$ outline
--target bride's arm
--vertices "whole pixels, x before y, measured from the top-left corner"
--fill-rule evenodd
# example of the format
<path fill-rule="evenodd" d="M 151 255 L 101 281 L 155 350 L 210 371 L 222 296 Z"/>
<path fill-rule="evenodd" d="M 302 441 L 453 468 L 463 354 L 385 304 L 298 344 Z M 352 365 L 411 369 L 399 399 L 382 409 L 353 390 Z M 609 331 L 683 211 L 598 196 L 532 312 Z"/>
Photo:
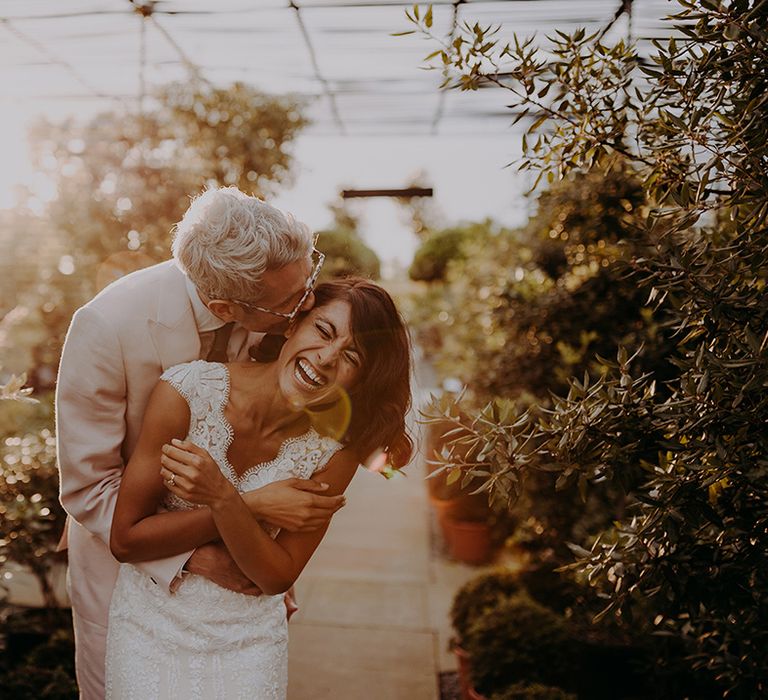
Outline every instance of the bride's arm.
<path fill-rule="evenodd" d="M 293 584 L 309 560 L 325 534 L 329 523 L 311 532 L 281 532 L 274 541 L 260 525 L 234 487 L 224 479 L 218 479 L 213 461 L 205 451 L 189 442 L 175 441 L 165 454 L 172 459 L 171 465 L 176 485 L 170 489 L 183 497 L 208 506 L 217 529 L 234 560 L 243 573 L 266 594 L 278 594 L 287 591 Z M 327 493 L 333 495 L 342 494 L 351 480 L 360 461 L 351 449 L 342 449 L 332 457 L 323 472 L 323 481 L 329 485 Z M 166 477 L 171 473 L 164 468 L 163 472 Z"/>
<path fill-rule="evenodd" d="M 147 406 L 138 443 L 125 469 L 121 482 L 110 534 L 110 550 L 119 561 L 132 562 L 164 558 L 192 550 L 219 537 L 211 513 L 205 508 L 183 511 L 156 513 L 167 491 L 160 474 L 162 446 L 173 439 L 186 436 L 189 424 L 190 412 L 186 400 L 168 383 L 160 381 L 154 389 Z"/>
<path fill-rule="evenodd" d="M 185 399 L 167 382 L 159 381 L 148 402 L 138 443 L 123 474 L 110 534 L 110 549 L 118 561 L 129 562 L 149 561 L 187 552 L 220 537 L 211 510 L 207 508 L 157 513 L 158 507 L 168 491 L 160 472 L 163 449 L 172 439 L 186 437 L 190 416 L 189 407 Z M 343 504 L 343 498 L 334 498 L 331 489 L 311 480 L 289 479 L 268 485 L 244 495 L 240 502 L 256 517 L 296 532 L 314 531 L 327 525 L 332 516 Z M 227 482 L 215 465 L 212 483 Z"/>
<path fill-rule="evenodd" d="M 268 594 L 280 594 L 290 589 L 320 543 L 329 525 L 308 533 L 281 532 L 274 541 L 262 528 L 247 508 L 238 494 L 234 491 L 211 505 L 214 520 L 224 542 L 233 558 L 245 575 Z M 347 450 L 341 450 L 332 457 L 323 473 L 323 480 L 329 484 L 328 494 L 342 494 L 351 480 L 359 463 L 358 459 Z"/>

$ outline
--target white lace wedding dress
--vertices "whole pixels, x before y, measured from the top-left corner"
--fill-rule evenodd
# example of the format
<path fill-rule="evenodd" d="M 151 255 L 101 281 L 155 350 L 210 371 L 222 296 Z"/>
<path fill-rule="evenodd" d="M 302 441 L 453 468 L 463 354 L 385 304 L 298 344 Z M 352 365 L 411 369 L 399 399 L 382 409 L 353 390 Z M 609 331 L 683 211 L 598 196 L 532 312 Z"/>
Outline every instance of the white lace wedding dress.
<path fill-rule="evenodd" d="M 130 564 L 122 564 L 110 607 L 106 665 L 106 698 L 117 700 L 215 700 L 284 700 L 287 686 L 287 632 L 286 611 L 282 595 L 253 597 L 231 592 L 199 576 L 187 573 L 173 595 Z M 271 482 L 292 477 L 307 478 L 324 466 L 342 445 L 311 430 L 283 443 L 275 460 L 256 465 L 238 477 L 226 457 L 234 433 L 224 415 L 229 392 L 229 375 L 225 365 L 200 360 L 172 367 L 161 376 L 187 400 L 191 413 L 188 439 L 207 450 L 239 492 L 250 491 Z M 163 505 L 170 510 L 193 508 L 189 503 L 170 494 Z M 276 537 L 276 527 L 269 532 Z"/>

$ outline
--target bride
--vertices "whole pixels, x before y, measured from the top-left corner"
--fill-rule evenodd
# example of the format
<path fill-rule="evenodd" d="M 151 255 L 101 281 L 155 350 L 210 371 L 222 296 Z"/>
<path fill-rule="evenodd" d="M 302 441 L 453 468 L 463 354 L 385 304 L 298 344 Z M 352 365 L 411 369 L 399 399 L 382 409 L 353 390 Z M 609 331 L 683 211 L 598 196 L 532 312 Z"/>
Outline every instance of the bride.
<path fill-rule="evenodd" d="M 107 698 L 147 700 L 157 698 L 285 699 L 287 682 L 287 623 L 282 594 L 294 583 L 321 541 L 326 528 L 310 532 L 281 532 L 255 520 L 240 494 L 284 478 L 309 478 L 322 470 L 329 494 L 343 494 L 358 465 L 379 448 L 384 448 L 393 467 L 405 466 L 413 448 L 404 425 L 410 398 L 410 358 L 407 332 L 391 299 L 383 289 L 359 278 L 319 284 L 313 309 L 286 332 L 286 340 L 274 361 L 222 364 L 198 360 L 168 369 L 155 389 L 145 414 L 141 437 L 123 476 L 111 532 L 111 550 L 122 563 L 110 610 L 107 645 Z M 261 596 L 250 596 L 223 589 L 207 579 L 186 572 L 171 595 L 130 563 L 167 557 L 221 538 L 239 567 L 262 591 Z M 326 411 L 341 397 L 351 413 L 345 436 L 337 440 L 314 429 L 307 409 Z"/>

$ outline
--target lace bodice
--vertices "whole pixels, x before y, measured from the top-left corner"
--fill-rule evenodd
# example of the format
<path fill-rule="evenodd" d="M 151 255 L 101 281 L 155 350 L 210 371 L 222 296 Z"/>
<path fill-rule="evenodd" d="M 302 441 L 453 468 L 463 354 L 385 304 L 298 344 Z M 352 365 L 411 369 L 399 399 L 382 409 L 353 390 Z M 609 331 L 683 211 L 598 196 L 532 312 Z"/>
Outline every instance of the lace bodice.
<path fill-rule="evenodd" d="M 106 662 L 106 700 L 253 700 L 285 700 L 287 684 L 287 620 L 282 595 L 251 596 L 229 591 L 200 576 L 184 572 L 182 581 L 173 594 L 131 564 L 122 564 L 110 607 Z M 255 465 L 238 477 L 227 457 L 234 433 L 224 413 L 229 396 L 229 375 L 226 365 L 198 360 L 170 368 L 161 376 L 185 398 L 191 411 L 187 439 L 208 451 L 223 473 L 243 493 L 278 480 L 294 477 L 307 478 L 324 466 L 341 445 L 311 429 L 306 434 L 284 441 L 275 459 Z M 195 506 L 171 494 L 163 504 L 170 510 L 188 509 Z M 277 528 L 267 529 L 274 538 Z"/>
<path fill-rule="evenodd" d="M 225 476 L 242 493 L 253 490 L 272 482 L 293 477 L 308 478 L 315 472 L 324 467 L 333 454 L 343 446 L 331 438 L 321 436 L 312 428 L 302 435 L 286 440 L 281 446 L 275 459 L 253 465 L 239 477 L 227 458 L 228 452 L 233 439 L 233 431 L 224 413 L 229 398 L 230 386 L 229 372 L 225 364 L 197 360 L 170 368 L 160 377 L 178 391 L 186 400 L 190 408 L 190 422 L 187 439 L 208 451 Z M 164 504 L 169 510 L 188 509 L 195 506 L 170 493 Z"/>

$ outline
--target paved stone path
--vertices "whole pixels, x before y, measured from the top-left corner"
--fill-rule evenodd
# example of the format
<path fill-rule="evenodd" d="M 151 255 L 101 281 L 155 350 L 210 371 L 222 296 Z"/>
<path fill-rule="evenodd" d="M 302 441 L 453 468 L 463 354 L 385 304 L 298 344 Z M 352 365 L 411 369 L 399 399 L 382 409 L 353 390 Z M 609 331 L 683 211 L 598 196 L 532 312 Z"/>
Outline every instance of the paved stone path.
<path fill-rule="evenodd" d="M 438 672 L 456 668 L 447 648 L 449 633 L 447 613 L 455 589 L 478 570 L 442 560 L 431 542 L 431 518 L 424 479 L 423 458 L 419 455 L 407 469 L 408 477 L 389 480 L 360 469 L 347 491 L 348 504 L 335 516 L 329 531 L 296 586 L 300 609 L 290 623 L 289 700 L 438 700 Z M 416 404 L 429 395 L 431 375 L 425 365 L 418 365 Z"/>

